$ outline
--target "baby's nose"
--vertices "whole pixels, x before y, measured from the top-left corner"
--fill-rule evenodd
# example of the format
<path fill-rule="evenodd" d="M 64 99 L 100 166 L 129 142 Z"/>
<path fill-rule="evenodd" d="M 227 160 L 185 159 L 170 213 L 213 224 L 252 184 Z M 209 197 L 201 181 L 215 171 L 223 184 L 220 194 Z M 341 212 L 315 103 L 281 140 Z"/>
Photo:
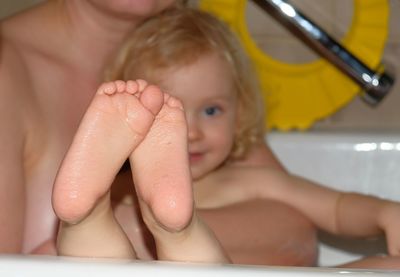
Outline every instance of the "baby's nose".
<path fill-rule="evenodd" d="M 192 141 L 200 139 L 202 135 L 201 128 L 200 128 L 198 123 L 194 120 L 188 120 L 188 137 L 189 141 Z"/>

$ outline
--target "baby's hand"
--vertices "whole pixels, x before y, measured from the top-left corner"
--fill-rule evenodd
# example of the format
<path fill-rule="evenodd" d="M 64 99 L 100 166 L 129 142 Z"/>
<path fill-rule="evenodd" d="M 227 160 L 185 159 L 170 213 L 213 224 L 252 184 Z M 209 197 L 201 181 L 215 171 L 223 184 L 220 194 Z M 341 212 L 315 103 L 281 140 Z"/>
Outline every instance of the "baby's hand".
<path fill-rule="evenodd" d="M 379 221 L 383 230 L 385 231 L 388 251 L 391 256 L 400 256 L 400 203 L 392 202 L 388 202 L 384 206 L 380 215 Z"/>

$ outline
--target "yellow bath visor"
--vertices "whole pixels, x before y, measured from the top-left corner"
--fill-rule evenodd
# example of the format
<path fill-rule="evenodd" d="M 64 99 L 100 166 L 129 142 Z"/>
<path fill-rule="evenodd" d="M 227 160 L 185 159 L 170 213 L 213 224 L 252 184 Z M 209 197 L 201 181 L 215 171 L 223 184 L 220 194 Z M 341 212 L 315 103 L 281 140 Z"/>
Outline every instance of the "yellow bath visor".
<path fill-rule="evenodd" d="M 249 33 L 245 18 L 247 0 L 200 0 L 200 8 L 213 14 L 230 25 L 240 38 L 245 49 L 254 63 L 261 85 L 267 112 L 267 127 L 282 130 L 298 129 L 303 130 L 309 128 L 314 122 L 330 115 L 349 102 L 361 90 L 358 85 L 327 61 L 321 58 L 308 63 L 292 64 L 277 60 L 262 51 L 256 44 Z M 340 43 L 350 52 L 369 67 L 373 69 L 379 67 L 388 33 L 388 21 L 389 9 L 387 0 L 354 0 L 354 5 L 351 26 Z"/>

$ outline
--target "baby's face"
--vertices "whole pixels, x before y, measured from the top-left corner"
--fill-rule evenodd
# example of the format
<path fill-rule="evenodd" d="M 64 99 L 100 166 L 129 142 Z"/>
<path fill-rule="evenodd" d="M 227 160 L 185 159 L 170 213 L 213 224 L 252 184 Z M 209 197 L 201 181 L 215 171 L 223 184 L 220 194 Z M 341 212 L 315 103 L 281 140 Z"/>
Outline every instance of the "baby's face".
<path fill-rule="evenodd" d="M 169 93 L 182 101 L 185 111 L 188 127 L 189 151 L 192 176 L 195 180 L 203 177 L 215 169 L 224 162 L 230 153 L 234 142 L 234 137 L 236 128 L 237 112 L 237 98 L 235 93 L 231 74 L 227 65 L 219 56 L 212 54 L 203 57 L 191 65 L 180 68 L 176 70 L 163 71 L 161 86 Z"/>

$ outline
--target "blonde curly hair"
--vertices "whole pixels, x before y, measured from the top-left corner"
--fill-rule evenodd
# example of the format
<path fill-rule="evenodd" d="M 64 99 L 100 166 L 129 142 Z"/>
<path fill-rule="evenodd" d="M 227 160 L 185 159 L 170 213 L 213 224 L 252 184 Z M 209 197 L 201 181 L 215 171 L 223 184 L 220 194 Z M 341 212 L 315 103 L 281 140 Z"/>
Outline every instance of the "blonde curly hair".
<path fill-rule="evenodd" d="M 156 16 L 150 18 L 138 26 L 127 38 L 105 73 L 106 80 L 117 80 L 144 79 L 152 83 L 160 85 L 160 71 L 169 69 L 178 68 L 192 64 L 205 55 L 212 53 L 217 53 L 224 59 L 229 66 L 233 77 L 235 92 L 238 98 L 238 122 L 233 146 L 229 159 L 240 159 L 244 157 L 253 144 L 260 143 L 264 138 L 265 130 L 263 101 L 260 94 L 258 84 L 255 79 L 255 74 L 238 40 L 225 24 L 213 16 L 200 10 L 184 7 L 180 7 L 167 10 Z"/>

